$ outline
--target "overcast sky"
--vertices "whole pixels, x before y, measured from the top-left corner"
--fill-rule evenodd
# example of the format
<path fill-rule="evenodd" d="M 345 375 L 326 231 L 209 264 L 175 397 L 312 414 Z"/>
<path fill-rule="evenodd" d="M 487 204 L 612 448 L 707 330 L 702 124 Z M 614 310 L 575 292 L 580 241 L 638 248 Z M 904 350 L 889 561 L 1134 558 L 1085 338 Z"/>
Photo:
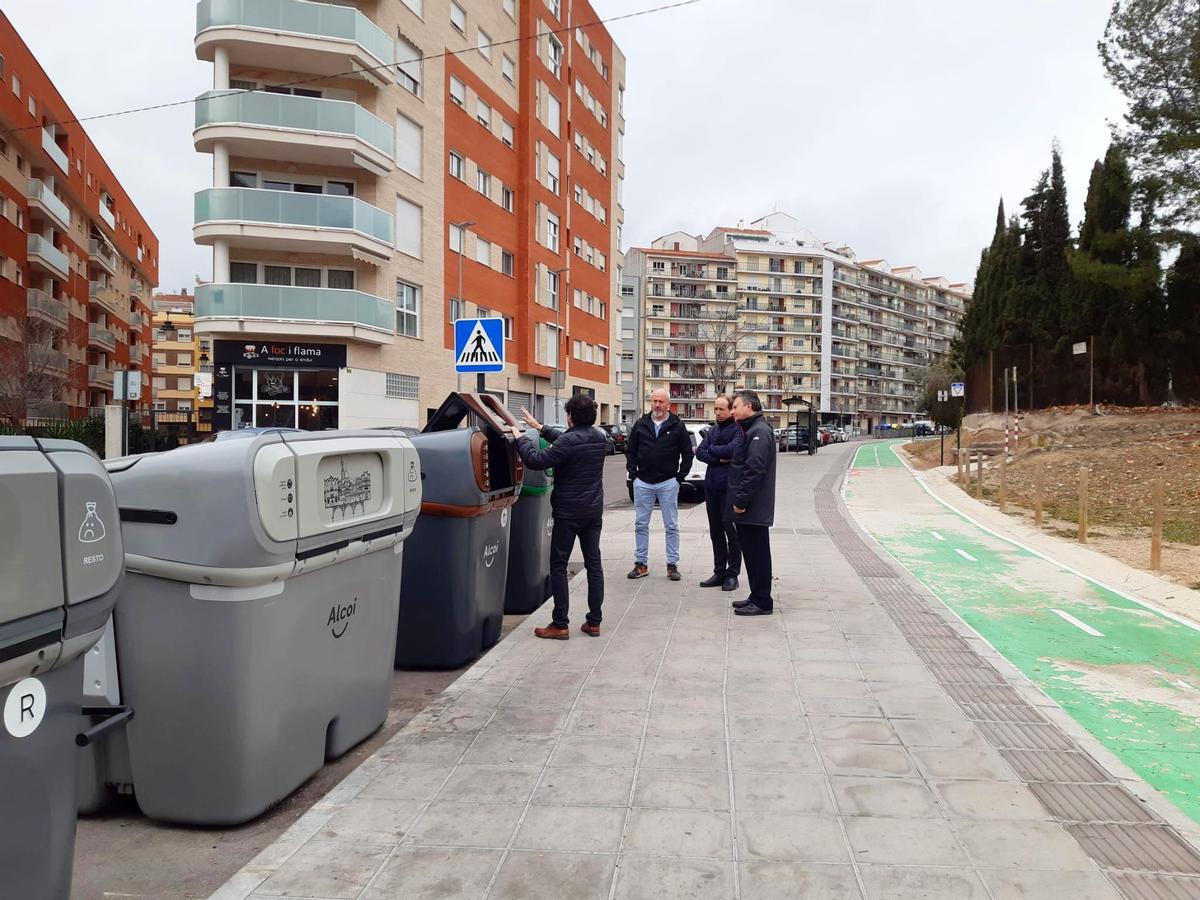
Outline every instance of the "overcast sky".
<path fill-rule="evenodd" d="M 670 230 L 698 232 L 779 210 L 791 212 L 823 239 L 852 245 L 861 258 L 882 257 L 956 280 L 972 279 L 980 248 L 991 236 L 998 196 L 1014 210 L 1048 162 L 1052 140 L 1062 144 L 1073 218 L 1078 223 L 1091 162 L 1104 154 L 1108 120 L 1120 116 L 1122 101 L 1106 81 L 1096 51 L 1110 4 L 1101 0 L 862 0 L 702 0 L 694 5 L 611 24 L 612 33 L 627 56 L 625 244 L 638 246 Z M 184 0 L 4 0 L 4 9 L 78 116 L 191 98 L 211 85 L 211 67 L 193 57 L 194 3 Z M 211 156 L 197 154 L 191 144 L 192 108 L 183 106 L 88 123 L 88 131 L 161 240 L 162 289 L 174 290 L 211 275 L 210 252 L 192 245 L 192 193 L 211 183 Z M 659 6 L 663 0 L 592 0 L 603 17 Z"/>

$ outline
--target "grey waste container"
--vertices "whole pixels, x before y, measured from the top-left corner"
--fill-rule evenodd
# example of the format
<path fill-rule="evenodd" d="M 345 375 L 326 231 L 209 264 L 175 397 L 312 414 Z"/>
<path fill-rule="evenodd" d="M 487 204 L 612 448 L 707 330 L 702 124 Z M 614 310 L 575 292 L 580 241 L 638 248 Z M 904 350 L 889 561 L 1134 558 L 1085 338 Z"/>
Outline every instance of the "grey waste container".
<path fill-rule="evenodd" d="M 403 545 L 418 515 L 421 493 L 420 462 L 410 441 L 389 432 L 266 433 L 109 462 L 125 531 L 126 587 L 114 613 L 115 669 L 92 681 L 136 713 L 124 729 L 84 759 L 81 781 L 132 793 L 146 816 L 173 822 L 225 826 L 250 820 L 298 787 L 328 760 L 342 754 L 382 725 L 388 710 Z"/>
<path fill-rule="evenodd" d="M 487 394 L 451 394 L 430 420 L 423 432 L 411 439 L 420 456 L 424 479 L 422 513 L 409 543 L 410 565 L 403 571 L 395 659 L 397 667 L 440 668 L 462 665 L 496 642 L 501 634 L 510 537 L 510 518 L 525 472 L 507 425 L 516 423 L 495 397 Z"/>
<path fill-rule="evenodd" d="M 551 506 L 553 480 L 552 471 L 526 469 L 522 489 L 512 513 L 509 557 L 504 608 L 505 614 L 528 614 L 541 606 L 549 594 L 549 562 L 553 520 Z"/>
<path fill-rule="evenodd" d="M 0 437 L 0 820 L 0 897 L 38 900 L 67 897 L 70 892 L 77 803 L 77 736 L 84 725 L 81 709 L 84 655 L 100 636 L 122 582 L 122 542 L 113 492 L 101 461 L 81 444 L 19 437 Z"/>

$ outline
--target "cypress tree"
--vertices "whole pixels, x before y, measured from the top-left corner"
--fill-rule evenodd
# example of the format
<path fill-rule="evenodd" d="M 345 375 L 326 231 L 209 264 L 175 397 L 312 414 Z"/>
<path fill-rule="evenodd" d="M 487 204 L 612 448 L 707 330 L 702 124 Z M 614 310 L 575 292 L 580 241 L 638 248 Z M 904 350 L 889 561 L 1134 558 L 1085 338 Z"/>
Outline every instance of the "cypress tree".
<path fill-rule="evenodd" d="M 1197 353 L 1196 340 L 1200 333 L 1200 239 L 1192 238 L 1181 245 L 1179 254 L 1167 275 L 1165 296 L 1166 306 L 1164 313 L 1165 323 L 1164 347 L 1174 393 L 1182 401 L 1200 404 L 1200 353 Z"/>

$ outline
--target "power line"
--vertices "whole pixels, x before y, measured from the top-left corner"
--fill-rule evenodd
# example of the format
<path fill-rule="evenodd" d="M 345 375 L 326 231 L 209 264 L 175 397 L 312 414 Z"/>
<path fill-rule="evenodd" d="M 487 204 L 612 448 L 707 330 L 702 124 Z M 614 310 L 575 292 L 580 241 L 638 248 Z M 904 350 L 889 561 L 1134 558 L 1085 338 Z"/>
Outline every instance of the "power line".
<path fill-rule="evenodd" d="M 564 27 L 455 51 L 449 50 L 440 53 L 425 55 L 402 61 L 321 76 L 314 76 L 299 80 L 270 85 L 275 88 L 301 86 L 325 80 L 358 75 L 362 73 L 382 70 L 398 70 L 403 65 L 440 59 L 476 51 L 480 49 L 490 49 L 516 44 L 548 34 L 569 34 L 573 27 L 583 28 L 631 19 L 693 5 L 703 0 L 679 0 L 671 3 L 608 18 L 602 18 L 568 27 Z M 167 102 L 60 121 L 1 129 L 0 134 L 8 134 L 44 128 L 47 124 L 56 126 L 76 124 L 193 104 L 215 98 L 210 96 Z M 222 91 L 216 97 L 229 97 L 266 91 L 259 88 Z"/>

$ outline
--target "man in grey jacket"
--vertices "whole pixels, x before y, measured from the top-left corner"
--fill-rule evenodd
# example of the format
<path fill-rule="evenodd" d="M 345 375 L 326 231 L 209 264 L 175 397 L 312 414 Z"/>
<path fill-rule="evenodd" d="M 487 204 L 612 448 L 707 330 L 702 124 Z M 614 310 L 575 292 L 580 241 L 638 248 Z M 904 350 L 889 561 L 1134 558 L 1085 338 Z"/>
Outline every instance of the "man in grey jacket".
<path fill-rule="evenodd" d="M 769 615 L 773 612 L 772 583 L 772 563 L 769 534 L 774 514 L 776 471 L 776 444 L 773 430 L 763 417 L 761 403 L 755 391 L 745 390 L 737 393 L 733 402 L 733 414 L 743 432 L 742 444 L 735 452 L 729 475 L 727 494 L 728 511 L 737 529 L 751 595 L 746 600 L 733 602 L 735 613 L 742 616 Z"/>

